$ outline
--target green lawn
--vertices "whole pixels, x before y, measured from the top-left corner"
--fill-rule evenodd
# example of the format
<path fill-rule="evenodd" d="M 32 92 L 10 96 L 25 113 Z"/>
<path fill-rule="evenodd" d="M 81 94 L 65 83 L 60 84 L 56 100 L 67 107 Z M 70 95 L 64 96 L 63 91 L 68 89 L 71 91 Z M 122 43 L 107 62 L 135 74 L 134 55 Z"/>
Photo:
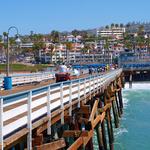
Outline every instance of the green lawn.
<path fill-rule="evenodd" d="M 45 70 L 43 69 L 47 67 L 50 65 L 46 64 L 37 64 L 33 66 L 26 65 L 22 64 L 10 64 L 10 71 L 14 71 L 12 72 L 17 71 L 24 71 L 35 72 Z M 6 71 L 6 64 L 0 64 L 0 72 Z"/>

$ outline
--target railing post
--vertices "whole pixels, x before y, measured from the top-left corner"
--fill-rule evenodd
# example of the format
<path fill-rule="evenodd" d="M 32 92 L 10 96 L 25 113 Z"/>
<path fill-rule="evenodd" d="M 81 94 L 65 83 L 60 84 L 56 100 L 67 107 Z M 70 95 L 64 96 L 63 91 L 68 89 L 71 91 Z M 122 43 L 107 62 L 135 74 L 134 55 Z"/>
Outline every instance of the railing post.
<path fill-rule="evenodd" d="M 62 110 L 61 115 L 61 124 L 64 124 L 64 110 L 63 97 L 63 83 L 61 83 L 60 93 L 60 97 L 61 107 L 61 112 Z"/>
<path fill-rule="evenodd" d="M 97 75 L 96 79 L 97 78 L 96 82 L 97 81 L 96 85 L 97 87 L 97 95 L 99 92 L 99 86 L 98 79 L 99 81 L 98 77 Z"/>
<path fill-rule="evenodd" d="M 86 104 L 86 77 L 84 80 L 84 101 L 85 99 L 84 103 Z"/>
<path fill-rule="evenodd" d="M 32 100 L 32 92 L 31 90 L 28 94 L 28 99 L 27 110 L 28 114 L 27 119 L 27 126 L 28 130 L 27 141 L 27 148 L 28 150 L 32 150 L 32 119 L 31 121 L 32 110 L 31 106 Z"/>
<path fill-rule="evenodd" d="M 78 108 L 80 108 L 80 78 L 78 81 Z"/>
<path fill-rule="evenodd" d="M 90 99 L 91 101 L 91 96 L 92 98 L 91 93 L 91 77 L 90 75 L 89 84 L 89 89 Z"/>
<path fill-rule="evenodd" d="M 69 116 L 72 116 L 72 81 L 70 82 L 69 91 L 69 106 L 70 104 L 69 111 Z"/>
<path fill-rule="evenodd" d="M 48 86 L 47 97 L 47 114 L 48 118 L 47 129 L 47 134 L 50 135 L 51 135 L 51 110 L 50 105 L 51 107 L 51 101 L 50 90 L 50 86 Z"/>
<path fill-rule="evenodd" d="M 93 91 L 95 97 L 95 77 L 93 77 Z"/>
<path fill-rule="evenodd" d="M 0 149 L 3 150 L 4 149 L 3 146 L 3 98 L 0 98 L 0 145 L 1 143 Z"/>

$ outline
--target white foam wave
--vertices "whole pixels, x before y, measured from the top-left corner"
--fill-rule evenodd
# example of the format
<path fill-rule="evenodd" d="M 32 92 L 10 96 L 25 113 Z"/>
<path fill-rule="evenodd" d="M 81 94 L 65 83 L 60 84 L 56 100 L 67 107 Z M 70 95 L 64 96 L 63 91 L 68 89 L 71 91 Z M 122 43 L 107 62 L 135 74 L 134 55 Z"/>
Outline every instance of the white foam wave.
<path fill-rule="evenodd" d="M 122 135 L 124 133 L 128 133 L 128 130 L 125 128 L 119 128 L 115 131 L 117 132 L 114 132 L 114 134 L 116 137 Z"/>
<path fill-rule="evenodd" d="M 124 109 L 127 108 L 129 100 L 128 98 L 127 100 L 126 96 L 125 98 L 123 94 L 123 101 Z"/>
<path fill-rule="evenodd" d="M 127 120 L 127 118 L 126 117 L 122 117 L 121 120 Z"/>
<path fill-rule="evenodd" d="M 150 89 L 150 82 L 135 82 L 132 84 L 132 88 L 129 88 L 129 83 L 126 83 L 125 86 L 124 90 L 128 90 L 137 89 L 141 89 L 145 90 Z"/>

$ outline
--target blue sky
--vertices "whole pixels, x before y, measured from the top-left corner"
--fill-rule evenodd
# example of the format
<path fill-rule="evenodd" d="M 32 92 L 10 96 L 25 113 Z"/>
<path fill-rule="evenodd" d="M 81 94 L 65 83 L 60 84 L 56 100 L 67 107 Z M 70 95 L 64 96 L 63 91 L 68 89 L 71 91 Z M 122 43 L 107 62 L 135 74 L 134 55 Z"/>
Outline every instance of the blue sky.
<path fill-rule="evenodd" d="M 29 34 L 31 30 L 37 33 L 48 33 L 53 29 L 61 31 L 69 31 L 73 29 L 85 29 L 98 27 L 113 23 L 126 23 L 130 21 L 150 21 L 150 10 L 149 8 L 150 4 L 150 0 L 1 0 L 0 15 L 0 35 L 5 31 L 7 31 L 9 27 L 13 25 L 17 26 L 21 34 Z"/>

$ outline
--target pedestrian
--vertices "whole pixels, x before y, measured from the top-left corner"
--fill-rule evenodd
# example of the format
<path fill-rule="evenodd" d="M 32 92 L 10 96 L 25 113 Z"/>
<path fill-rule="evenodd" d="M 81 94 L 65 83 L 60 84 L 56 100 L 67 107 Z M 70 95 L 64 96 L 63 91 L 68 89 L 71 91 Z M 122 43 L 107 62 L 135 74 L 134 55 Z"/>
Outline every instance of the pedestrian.
<path fill-rule="evenodd" d="M 93 70 L 91 69 L 93 68 L 89 68 L 89 75 L 92 75 Z"/>
<path fill-rule="evenodd" d="M 98 66 L 97 71 L 97 73 L 100 73 L 100 68 Z"/>

